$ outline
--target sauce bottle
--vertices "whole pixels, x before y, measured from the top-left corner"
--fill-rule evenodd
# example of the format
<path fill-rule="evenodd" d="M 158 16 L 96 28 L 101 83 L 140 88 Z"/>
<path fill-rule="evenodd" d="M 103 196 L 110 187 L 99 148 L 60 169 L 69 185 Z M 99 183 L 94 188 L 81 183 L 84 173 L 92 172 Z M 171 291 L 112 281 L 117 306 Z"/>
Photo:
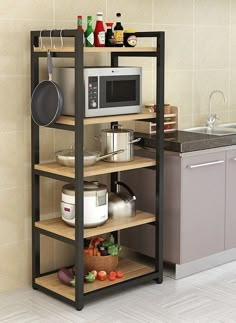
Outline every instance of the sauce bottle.
<path fill-rule="evenodd" d="M 117 13 L 116 16 L 117 16 L 117 20 L 116 24 L 114 28 L 114 40 L 115 46 L 120 47 L 124 46 L 123 45 L 123 26 L 121 24 L 121 20 L 120 22 L 121 18 L 120 19 L 121 15 L 120 13 Z"/>
<path fill-rule="evenodd" d="M 77 18 L 77 29 L 82 31 L 83 33 L 83 45 L 84 43 L 84 32 L 82 24 L 83 22 L 82 15 L 78 15 Z"/>
<path fill-rule="evenodd" d="M 82 19 L 82 15 L 78 15 L 77 18 L 77 28 L 78 30 L 82 30 L 83 32 L 82 21 L 83 23 Z"/>
<path fill-rule="evenodd" d="M 92 26 L 92 16 L 87 16 L 87 28 L 84 34 L 85 38 L 85 46 L 88 47 L 93 47 L 94 45 L 94 34 Z"/>
<path fill-rule="evenodd" d="M 114 34 L 112 30 L 113 23 L 108 23 L 107 21 L 106 26 L 107 24 L 107 30 L 105 36 L 105 46 L 108 47 L 113 47 L 114 45 Z"/>
<path fill-rule="evenodd" d="M 103 13 L 101 12 L 97 12 L 97 19 L 94 34 L 94 41 L 95 47 L 105 47 L 105 31 L 103 23 Z"/>

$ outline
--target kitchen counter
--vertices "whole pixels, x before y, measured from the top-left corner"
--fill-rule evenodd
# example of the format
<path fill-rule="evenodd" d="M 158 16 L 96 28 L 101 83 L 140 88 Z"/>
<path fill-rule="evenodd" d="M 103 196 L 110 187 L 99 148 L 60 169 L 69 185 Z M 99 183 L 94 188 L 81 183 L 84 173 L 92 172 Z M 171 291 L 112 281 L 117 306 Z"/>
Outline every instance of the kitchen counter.
<path fill-rule="evenodd" d="M 216 135 L 210 135 L 198 133 L 195 133 L 187 131 L 177 131 L 165 134 L 164 145 L 165 150 L 170 151 L 182 153 L 195 151 L 208 149 L 222 147 L 227 146 L 236 145 L 236 134 L 230 135 L 224 135 L 220 136 Z M 151 135 L 140 133 L 135 133 L 135 137 L 142 137 L 140 144 L 147 147 L 156 148 L 156 135 Z"/>

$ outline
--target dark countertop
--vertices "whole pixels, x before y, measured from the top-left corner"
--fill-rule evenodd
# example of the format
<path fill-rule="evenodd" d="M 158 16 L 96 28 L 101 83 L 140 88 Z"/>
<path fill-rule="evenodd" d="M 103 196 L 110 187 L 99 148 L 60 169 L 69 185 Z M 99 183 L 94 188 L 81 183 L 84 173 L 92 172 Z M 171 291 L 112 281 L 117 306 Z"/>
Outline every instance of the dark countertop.
<path fill-rule="evenodd" d="M 230 135 L 224 135 L 220 136 L 189 132 L 190 131 L 177 131 L 165 134 L 164 145 L 165 150 L 170 151 L 183 153 L 214 148 L 223 147 L 225 146 L 236 145 L 236 134 Z M 156 135 L 151 135 L 140 133 L 135 133 L 135 137 L 142 137 L 140 144 L 141 145 L 153 148 L 157 147 L 156 146 Z"/>

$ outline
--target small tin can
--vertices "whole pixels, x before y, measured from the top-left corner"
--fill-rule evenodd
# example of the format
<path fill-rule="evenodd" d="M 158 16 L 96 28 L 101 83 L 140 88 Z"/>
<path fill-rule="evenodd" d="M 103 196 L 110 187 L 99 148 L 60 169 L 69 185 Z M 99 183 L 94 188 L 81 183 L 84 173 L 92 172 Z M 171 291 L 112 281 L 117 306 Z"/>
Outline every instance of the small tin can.
<path fill-rule="evenodd" d="M 137 43 L 137 38 L 135 34 L 135 30 L 131 30 L 132 29 L 128 30 L 124 30 L 124 46 L 127 47 L 135 47 Z"/>

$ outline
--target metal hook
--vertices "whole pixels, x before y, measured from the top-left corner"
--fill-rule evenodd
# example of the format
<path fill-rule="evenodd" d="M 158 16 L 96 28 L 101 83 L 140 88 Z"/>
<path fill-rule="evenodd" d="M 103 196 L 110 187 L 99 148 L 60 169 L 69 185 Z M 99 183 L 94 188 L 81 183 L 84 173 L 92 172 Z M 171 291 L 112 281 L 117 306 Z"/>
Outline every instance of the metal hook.
<path fill-rule="evenodd" d="M 41 50 L 45 49 L 45 46 L 43 45 L 42 34 L 43 31 L 48 31 L 46 29 L 42 29 L 41 31 L 40 29 L 39 42 L 39 49 Z"/>
<path fill-rule="evenodd" d="M 58 30 L 56 29 L 51 29 L 50 32 L 50 49 L 53 50 L 51 49 L 56 49 L 56 47 L 54 43 L 53 45 L 52 33 L 54 30 Z"/>
<path fill-rule="evenodd" d="M 61 48 L 65 47 L 64 46 L 62 33 L 63 31 L 63 29 L 61 29 L 60 34 Z"/>

